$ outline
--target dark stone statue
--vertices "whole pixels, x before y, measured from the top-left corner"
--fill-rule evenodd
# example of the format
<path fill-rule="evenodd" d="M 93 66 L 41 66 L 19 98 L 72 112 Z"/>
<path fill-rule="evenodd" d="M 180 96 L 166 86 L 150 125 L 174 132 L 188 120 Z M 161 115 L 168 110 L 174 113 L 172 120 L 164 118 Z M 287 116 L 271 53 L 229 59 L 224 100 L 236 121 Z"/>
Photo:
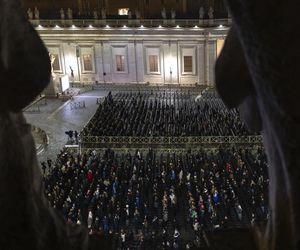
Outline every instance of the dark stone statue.
<path fill-rule="evenodd" d="M 300 97 L 299 70 L 300 54 L 299 3 L 295 0 L 279 1 L 239 0 L 227 0 L 234 24 L 229 34 L 223 50 L 216 64 L 216 83 L 219 93 L 228 107 L 239 107 L 244 118 L 251 129 L 261 131 L 269 162 L 270 192 L 269 197 L 270 217 L 266 231 L 257 234 L 259 243 L 261 249 L 300 249 L 300 153 Z"/>
<path fill-rule="evenodd" d="M 21 111 L 27 105 L 46 87 L 50 78 L 50 63 L 48 53 L 40 38 L 25 17 L 19 0 L 0 0 L 0 71 L 1 87 L 0 110 L 0 229 L 0 249 L 9 249 L 20 250 L 27 249 L 38 250 L 55 249 L 60 250 L 76 249 L 85 250 L 88 246 L 87 230 L 79 226 L 67 224 L 61 216 L 53 209 L 45 198 L 40 170 L 37 163 L 34 143 L 31 133 L 30 125 L 27 124 Z"/>

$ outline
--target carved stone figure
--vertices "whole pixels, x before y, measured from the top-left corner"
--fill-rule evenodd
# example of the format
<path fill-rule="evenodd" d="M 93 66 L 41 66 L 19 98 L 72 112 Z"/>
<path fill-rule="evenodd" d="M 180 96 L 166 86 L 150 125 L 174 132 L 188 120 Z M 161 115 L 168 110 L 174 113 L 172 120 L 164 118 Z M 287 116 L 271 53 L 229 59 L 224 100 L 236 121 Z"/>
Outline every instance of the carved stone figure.
<path fill-rule="evenodd" d="M 93 17 L 94 19 L 98 19 L 98 13 L 96 9 L 94 9 L 93 12 Z"/>
<path fill-rule="evenodd" d="M 210 5 L 209 9 L 208 14 L 209 19 L 213 19 L 214 17 L 214 10 Z"/>
<path fill-rule="evenodd" d="M 67 11 L 67 16 L 69 20 L 73 19 L 73 12 L 71 8 L 68 8 Z"/>
<path fill-rule="evenodd" d="M 137 9 L 136 8 L 135 13 L 136 19 L 140 19 L 141 17 L 140 11 Z"/>
<path fill-rule="evenodd" d="M 128 13 L 128 19 L 132 19 L 132 12 L 129 8 Z"/>
<path fill-rule="evenodd" d="M 27 11 L 28 19 L 31 20 L 33 19 L 33 13 L 31 9 L 29 7 Z"/>
<path fill-rule="evenodd" d="M 176 12 L 172 7 L 171 12 L 171 18 L 174 19 L 175 19 L 176 15 Z"/>
<path fill-rule="evenodd" d="M 74 71 L 72 67 L 70 66 L 69 66 L 71 74 L 71 77 L 74 79 Z M 73 80 L 73 81 L 74 81 L 75 80 Z"/>
<path fill-rule="evenodd" d="M 259 0 L 227 0 L 233 19 L 233 27 L 229 33 L 223 49 L 216 65 L 216 85 L 220 95 L 229 107 L 239 107 L 246 123 L 253 129 L 261 131 L 269 163 L 269 208 L 271 212 L 266 231 L 258 234 L 260 248 L 266 250 L 277 250 L 284 249 L 295 250 L 300 248 L 300 198 L 299 194 L 300 186 L 300 111 L 299 107 L 300 103 L 299 66 L 300 57 L 299 50 L 299 39 L 300 35 L 299 22 L 298 1 L 294 0 L 283 2 L 274 2 L 274 6 L 270 10 L 270 5 Z M 271 26 L 267 20 L 277 20 Z"/>
<path fill-rule="evenodd" d="M 167 18 L 166 13 L 166 11 L 164 7 L 161 12 L 162 18 L 165 19 Z"/>
<path fill-rule="evenodd" d="M 51 74 L 53 79 L 57 78 L 56 77 L 56 74 L 54 72 L 53 65 L 56 59 L 54 55 L 49 53 L 50 62 L 51 68 Z"/>
<path fill-rule="evenodd" d="M 60 11 L 60 17 L 61 19 L 65 19 L 65 14 L 63 8 L 61 8 Z"/>
<path fill-rule="evenodd" d="M 24 249 L 38 249 L 42 250 L 53 249 L 62 249 L 66 250 L 77 249 L 86 250 L 88 246 L 87 231 L 79 226 L 66 224 L 63 218 L 51 207 L 44 194 L 40 169 L 37 162 L 35 148 L 30 128 L 21 112 L 49 83 L 50 75 L 50 62 L 47 50 L 36 32 L 25 17 L 19 0 L 0 0 L 0 75 L 2 87 L 0 102 L 0 205 L 0 218 L 1 222 L 0 231 L 1 235 L 0 248 L 17 250 Z"/>
<path fill-rule="evenodd" d="M 202 5 L 199 9 L 199 19 L 203 19 L 204 18 L 204 14 L 205 14 L 203 6 Z"/>
<path fill-rule="evenodd" d="M 34 15 L 35 19 L 39 19 L 39 11 L 37 7 L 35 7 L 34 11 Z"/>
<path fill-rule="evenodd" d="M 107 9 L 103 8 L 101 10 L 101 15 L 102 19 L 106 19 L 106 10 Z"/>

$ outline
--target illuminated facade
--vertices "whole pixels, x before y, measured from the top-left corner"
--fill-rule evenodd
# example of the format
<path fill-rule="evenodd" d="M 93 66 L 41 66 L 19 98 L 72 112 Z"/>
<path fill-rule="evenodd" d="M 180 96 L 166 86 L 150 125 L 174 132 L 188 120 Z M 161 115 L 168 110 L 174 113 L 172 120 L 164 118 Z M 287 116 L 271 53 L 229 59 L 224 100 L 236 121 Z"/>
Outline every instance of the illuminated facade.
<path fill-rule="evenodd" d="M 182 27 L 175 23 L 175 27 L 163 27 L 159 24 L 155 27 L 147 27 L 143 25 L 136 27 L 128 27 L 122 24 L 117 27 L 106 26 L 102 27 L 96 27 L 92 24 L 86 24 L 85 28 L 73 25 L 62 28 L 58 24 L 45 28 L 45 24 L 41 22 L 42 26 L 36 27 L 50 52 L 55 58 L 53 65 L 53 71 L 57 76 L 69 75 L 70 82 L 90 84 L 99 83 L 169 85 L 167 84 L 194 85 L 214 85 L 214 65 L 227 33 L 228 27 L 219 25 L 211 27 L 201 28 L 197 26 Z M 194 21 L 199 23 L 199 19 Z"/>

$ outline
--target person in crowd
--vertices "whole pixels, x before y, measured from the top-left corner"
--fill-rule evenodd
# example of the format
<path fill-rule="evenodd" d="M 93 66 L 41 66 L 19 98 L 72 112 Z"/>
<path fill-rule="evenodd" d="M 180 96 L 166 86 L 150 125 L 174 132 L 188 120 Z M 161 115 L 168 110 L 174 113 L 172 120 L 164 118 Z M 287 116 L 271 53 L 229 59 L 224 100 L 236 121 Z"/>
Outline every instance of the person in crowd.
<path fill-rule="evenodd" d="M 241 121 L 237 110 L 228 110 L 215 92 L 206 91 L 200 99 L 195 100 L 190 93 L 183 92 L 169 93 L 162 93 L 156 94 L 154 98 L 149 92 L 140 92 L 136 93 L 122 92 L 114 95 L 110 92 L 100 104 L 94 116 L 80 134 L 84 136 L 237 136 L 250 135 Z"/>
<path fill-rule="evenodd" d="M 257 221 L 266 219 L 268 215 L 268 181 L 266 157 L 263 151 L 245 150 L 220 147 L 217 153 L 210 153 L 203 150 L 196 153 L 190 153 L 174 155 L 167 154 L 161 155 L 155 154 L 150 150 L 145 154 L 130 154 L 118 154 L 109 148 L 102 154 L 90 151 L 77 154 L 66 151 L 62 151 L 44 179 L 45 191 L 51 205 L 61 212 L 67 221 L 87 225 L 91 234 L 113 234 L 117 245 L 122 249 L 132 249 L 133 245 L 141 249 L 148 249 L 152 245 L 158 246 L 162 249 L 184 249 L 186 245 L 193 246 L 202 246 L 206 242 L 202 239 L 204 230 L 212 230 L 218 227 L 225 228 L 248 225 Z"/>

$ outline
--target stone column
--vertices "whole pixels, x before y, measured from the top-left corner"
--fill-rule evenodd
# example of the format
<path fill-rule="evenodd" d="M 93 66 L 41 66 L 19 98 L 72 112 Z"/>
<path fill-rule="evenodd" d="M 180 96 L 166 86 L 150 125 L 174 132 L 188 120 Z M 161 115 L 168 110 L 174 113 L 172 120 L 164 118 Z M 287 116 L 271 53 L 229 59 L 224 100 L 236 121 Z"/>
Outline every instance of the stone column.
<path fill-rule="evenodd" d="M 182 0 L 182 8 L 183 14 L 186 14 L 187 10 L 187 0 Z"/>
<path fill-rule="evenodd" d="M 204 48 L 204 58 L 205 56 L 204 64 L 205 62 L 204 68 L 205 66 L 204 74 L 205 84 L 208 85 L 209 85 L 209 61 L 208 44 L 208 35 L 210 34 L 206 33 L 205 35 Z"/>
<path fill-rule="evenodd" d="M 83 10 L 82 7 L 82 0 L 78 0 L 78 7 L 77 5 L 78 9 L 78 11 L 81 15 Z"/>

